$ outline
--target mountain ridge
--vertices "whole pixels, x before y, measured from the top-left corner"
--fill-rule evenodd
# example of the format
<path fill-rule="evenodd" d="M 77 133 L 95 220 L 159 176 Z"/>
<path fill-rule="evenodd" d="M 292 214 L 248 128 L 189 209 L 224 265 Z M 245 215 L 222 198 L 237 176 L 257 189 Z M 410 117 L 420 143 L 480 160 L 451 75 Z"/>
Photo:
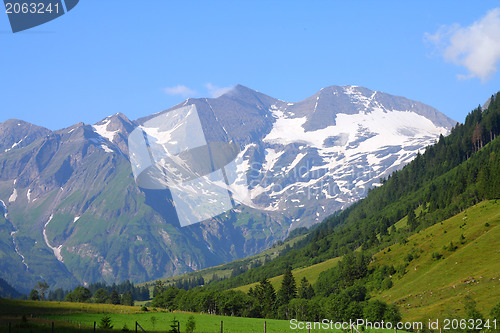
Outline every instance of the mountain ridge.
<path fill-rule="evenodd" d="M 139 282 L 207 267 L 256 253 L 285 238 L 292 228 L 313 224 L 337 210 L 364 196 L 367 190 L 379 181 L 379 177 L 401 167 L 446 130 L 414 112 L 376 110 L 381 115 L 401 117 L 393 123 L 393 138 L 407 138 L 408 142 L 387 147 L 375 144 L 381 134 L 369 130 L 370 115 L 374 116 L 360 100 L 364 100 L 369 92 L 350 87 L 337 89 L 354 89 L 357 98 L 342 97 L 365 111 L 348 115 L 331 110 L 328 120 L 330 126 L 314 128 L 315 123 L 322 122 L 328 103 L 320 107 L 323 113 L 308 124 L 308 116 L 316 111 L 300 104 L 284 102 L 242 86 L 238 87 L 217 98 L 190 99 L 165 111 L 134 121 L 119 113 L 105 118 L 93 125 L 79 123 L 57 131 L 38 129 L 29 145 L 11 147 L 22 138 L 4 139 L 7 152 L 0 151 L 0 196 L 9 212 L 2 220 L 2 251 L 11 258 L 2 269 L 17 271 L 17 278 L 1 276 L 20 290 L 27 290 L 40 278 L 54 286 L 67 288 L 77 283 L 83 284 L 97 281 L 116 282 L 129 278 Z M 249 202 L 210 220 L 181 229 L 168 191 L 145 190 L 137 186 L 131 173 L 127 137 L 134 128 L 143 128 L 146 122 L 178 107 L 195 104 L 207 142 L 233 141 L 241 148 L 236 160 L 248 178 L 248 184 L 234 183 L 236 187 L 246 186 L 252 195 Z M 421 127 L 414 131 L 405 131 L 404 120 L 409 116 L 419 119 Z M 350 124 L 351 132 L 345 135 L 332 124 L 341 120 Z M 370 150 L 370 145 L 366 145 L 365 156 L 355 154 L 368 142 L 373 142 L 379 151 Z M 336 184 L 334 188 L 340 201 L 332 200 L 334 193 L 325 188 L 328 184 Z M 299 131 L 283 131 L 282 124 L 293 126 Z M 366 127 L 355 126 L 360 118 Z M 290 137 L 289 133 L 300 134 L 302 138 Z M 23 137 L 30 131 L 27 124 Z M 323 98 L 334 99 L 333 93 Z M 13 121 L 9 127 L 18 126 Z"/>

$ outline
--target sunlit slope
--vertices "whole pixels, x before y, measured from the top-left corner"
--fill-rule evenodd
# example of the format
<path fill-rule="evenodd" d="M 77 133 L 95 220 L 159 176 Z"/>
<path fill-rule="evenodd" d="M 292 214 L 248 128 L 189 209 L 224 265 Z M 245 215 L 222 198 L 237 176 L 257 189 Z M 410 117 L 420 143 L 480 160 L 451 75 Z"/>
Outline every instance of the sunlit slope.
<path fill-rule="evenodd" d="M 484 315 L 488 315 L 491 309 L 500 299 L 500 201 L 494 200 L 480 203 L 451 218 L 426 229 L 408 238 L 407 244 L 397 244 L 376 254 L 372 265 L 393 265 L 398 271 L 393 278 L 393 287 L 375 296 L 389 303 L 394 302 L 398 305 L 405 320 L 428 318 L 448 318 L 463 315 L 465 297 L 469 296 L 477 302 L 477 308 Z M 416 257 L 411 261 L 411 256 Z"/>
<path fill-rule="evenodd" d="M 341 258 L 337 257 L 338 258 L 333 258 L 317 264 L 307 267 L 296 269 L 292 271 L 297 284 L 299 284 L 300 280 L 305 277 L 313 285 L 319 277 L 320 273 L 333 267 L 337 265 Z M 280 275 L 269 279 L 270 282 L 276 290 L 279 289 L 284 275 Z M 252 283 L 252 284 L 241 286 L 233 289 L 248 292 L 251 287 L 255 287 L 258 283 Z"/>

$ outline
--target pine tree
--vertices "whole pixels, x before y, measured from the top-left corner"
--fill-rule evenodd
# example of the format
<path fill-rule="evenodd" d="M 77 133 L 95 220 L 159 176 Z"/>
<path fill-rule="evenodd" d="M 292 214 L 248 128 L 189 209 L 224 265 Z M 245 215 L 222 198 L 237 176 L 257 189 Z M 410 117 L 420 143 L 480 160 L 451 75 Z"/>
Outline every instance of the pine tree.
<path fill-rule="evenodd" d="M 280 289 L 277 294 L 277 298 L 278 306 L 284 305 L 288 304 L 290 300 L 296 297 L 297 293 L 296 283 L 294 278 L 290 267 L 286 267 Z"/>
<path fill-rule="evenodd" d="M 407 224 L 410 232 L 415 230 L 417 226 L 417 222 L 415 213 L 413 209 L 413 208 L 410 207 L 407 217 Z"/>
<path fill-rule="evenodd" d="M 193 316 L 190 316 L 186 324 L 186 332 L 189 333 L 193 333 L 196 327 L 196 325 L 195 320 Z"/>
<path fill-rule="evenodd" d="M 110 300 L 111 304 L 117 305 L 121 303 L 120 296 L 116 290 L 117 289 L 113 289 L 112 293 L 111 291 Z"/>
<path fill-rule="evenodd" d="M 124 294 L 123 293 L 122 301 L 122 305 L 132 306 L 134 305 L 134 301 L 133 296 L 131 291 L 129 291 Z"/>
<path fill-rule="evenodd" d="M 265 277 L 255 288 L 249 291 L 249 295 L 254 298 L 254 307 L 256 312 L 256 316 L 267 317 L 271 317 L 274 310 L 274 306 L 276 298 L 276 294 L 274 288 L 268 280 Z"/>
<path fill-rule="evenodd" d="M 300 283 L 300 285 L 298 289 L 298 296 L 299 298 L 308 299 L 312 299 L 315 295 L 314 289 L 306 278 L 307 277 L 303 277 Z"/>
<path fill-rule="evenodd" d="M 174 317 L 172 321 L 170 326 L 170 330 L 167 332 L 172 333 L 179 333 L 178 327 L 179 325 L 179 321 Z"/>
<path fill-rule="evenodd" d="M 154 297 L 159 294 L 163 293 L 163 292 L 165 289 L 163 282 L 161 280 L 157 280 L 154 287 L 153 292 L 153 297 Z"/>
<path fill-rule="evenodd" d="M 106 315 L 102 317 L 99 324 L 99 327 L 103 329 L 112 329 L 113 327 L 113 325 L 111 325 L 111 319 L 109 315 Z"/>

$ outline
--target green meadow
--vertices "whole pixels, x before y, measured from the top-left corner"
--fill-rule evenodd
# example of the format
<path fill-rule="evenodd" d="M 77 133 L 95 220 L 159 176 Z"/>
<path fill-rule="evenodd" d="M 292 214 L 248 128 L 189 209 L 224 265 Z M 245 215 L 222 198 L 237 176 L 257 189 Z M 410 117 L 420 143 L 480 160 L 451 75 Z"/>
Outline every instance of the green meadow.
<path fill-rule="evenodd" d="M 386 302 L 397 304 L 405 321 L 430 318 L 456 318 L 464 315 L 464 301 L 467 295 L 477 303 L 477 309 L 486 317 L 500 299 L 500 201 L 493 200 L 482 202 L 445 221 L 436 224 L 408 238 L 406 242 L 396 244 L 377 253 L 374 257 L 373 265 L 393 265 L 398 268 L 398 273 L 392 278 L 393 287 L 374 296 Z"/>
<path fill-rule="evenodd" d="M 52 322 L 54 322 L 54 332 L 93 332 L 93 324 L 97 323 L 96 332 L 110 332 L 110 330 L 99 330 L 99 322 L 103 316 L 109 315 L 113 327 L 112 331 L 123 331 L 125 325 L 131 332 L 135 331 L 136 320 L 146 332 L 168 332 L 174 318 L 179 321 L 180 332 L 185 332 L 188 319 L 192 316 L 195 322 L 195 332 L 217 333 L 221 331 L 221 320 L 223 324 L 223 332 L 246 333 L 263 332 L 266 325 L 266 332 L 274 333 L 285 332 L 308 332 L 308 329 L 290 329 L 290 321 L 284 320 L 248 318 L 224 316 L 194 313 L 157 311 L 151 308 L 147 311 L 141 311 L 140 307 L 134 307 L 104 304 L 53 302 L 7 300 L 1 299 L 0 304 L 0 332 L 8 332 L 8 324 L 11 323 L 11 332 L 34 332 L 39 333 L 52 332 Z M 341 332 L 334 329 L 311 329 L 311 332 Z M 373 332 L 394 332 L 394 330 L 373 330 Z M 24 315 L 26 320 L 21 319 Z M 371 330 L 364 330 L 368 333 Z"/>

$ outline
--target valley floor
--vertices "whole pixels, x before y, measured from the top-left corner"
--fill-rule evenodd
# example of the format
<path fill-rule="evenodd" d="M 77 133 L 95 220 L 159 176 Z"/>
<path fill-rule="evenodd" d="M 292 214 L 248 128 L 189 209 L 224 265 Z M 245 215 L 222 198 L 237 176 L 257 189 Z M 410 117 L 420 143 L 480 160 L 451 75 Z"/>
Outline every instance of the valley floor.
<path fill-rule="evenodd" d="M 272 333 L 287 332 L 308 332 L 308 329 L 292 329 L 288 320 L 247 318 L 202 314 L 197 313 L 157 311 L 153 308 L 146 312 L 139 307 L 134 307 L 100 304 L 57 302 L 44 302 L 8 300 L 1 299 L 0 304 L 0 332 L 9 332 L 8 327 L 10 321 L 12 328 L 12 332 L 33 332 L 35 328 L 37 332 L 51 332 L 51 325 L 54 321 L 55 332 L 93 332 L 93 323 L 97 322 L 97 328 L 101 319 L 107 313 L 110 317 L 113 330 L 120 331 L 126 326 L 130 331 L 135 331 L 136 320 L 146 332 L 167 332 L 175 317 L 180 323 L 180 331 L 185 333 L 187 320 L 192 316 L 196 325 L 194 332 L 203 332 L 212 333 L 221 332 L 221 321 L 223 325 L 223 332 L 245 333 L 264 332 L 264 325 L 266 325 L 266 332 Z M 311 329 L 311 332 L 340 332 L 340 330 Z M 27 320 L 22 328 L 22 316 L 26 316 Z M 394 332 L 394 330 L 375 330 L 379 332 Z"/>

